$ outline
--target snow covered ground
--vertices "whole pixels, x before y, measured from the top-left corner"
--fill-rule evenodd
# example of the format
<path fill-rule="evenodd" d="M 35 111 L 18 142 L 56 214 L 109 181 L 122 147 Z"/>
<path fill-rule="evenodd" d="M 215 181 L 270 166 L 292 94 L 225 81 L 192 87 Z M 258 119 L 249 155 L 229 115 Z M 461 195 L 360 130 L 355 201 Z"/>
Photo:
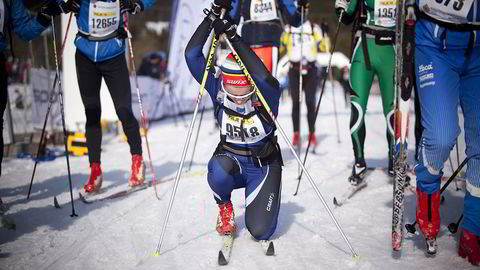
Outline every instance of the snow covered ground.
<path fill-rule="evenodd" d="M 0 230 L 0 269 L 211 269 L 215 268 L 234 269 L 472 269 L 471 265 L 456 255 L 457 236 L 449 233 L 446 226 L 457 219 L 463 208 L 463 192 L 455 192 L 453 183 L 447 192 L 445 204 L 441 207 L 442 225 L 438 240 L 439 250 L 436 258 L 425 258 L 422 236 L 406 235 L 401 255 L 392 253 L 391 247 L 392 183 L 383 171 L 374 171 L 368 179 L 369 185 L 342 207 L 335 208 L 331 200 L 345 191 L 353 160 L 353 151 L 349 136 L 349 110 L 345 108 L 340 90 L 336 95 L 341 143 L 337 142 L 331 90 L 326 90 L 316 127 L 319 144 L 316 154 L 309 154 L 307 168 L 360 257 L 353 260 L 351 253 L 307 179 L 303 178 L 298 196 L 293 196 L 297 182 L 297 164 L 282 138 L 280 138 L 285 165 L 283 173 L 282 201 L 278 227 L 273 237 L 276 247 L 276 256 L 267 258 L 245 228 L 243 190 L 234 191 L 233 199 L 238 229 L 230 264 L 222 267 L 216 265 L 220 239 L 215 230 L 217 208 L 206 180 L 206 165 L 218 141 L 218 132 L 212 133 L 214 125 L 211 111 L 205 113 L 191 173 L 185 173 L 180 182 L 173 206 L 160 256 L 152 256 L 158 243 L 173 185 L 172 179 L 179 163 L 187 129 L 180 121 L 177 127 L 171 119 L 153 124 L 149 132 L 150 145 L 157 177 L 162 183 L 157 186 L 161 200 L 156 200 L 152 187 L 125 197 L 86 205 L 79 201 L 78 192 L 83 190 L 83 182 L 88 176 L 88 157 L 74 157 L 70 159 L 74 193 L 75 210 L 79 217 L 72 218 L 66 166 L 64 157 L 41 164 L 37 168 L 31 199 L 27 201 L 26 196 L 34 163 L 30 160 L 6 160 L 3 165 L 3 174 L 0 183 L 0 196 L 10 208 L 6 216 L 15 219 L 17 231 Z M 117 138 L 104 138 L 102 164 L 105 178 L 100 197 L 126 189 L 130 160 L 128 145 Z M 387 167 L 387 146 L 385 136 L 385 124 L 379 96 L 371 96 L 367 118 L 367 135 L 365 151 L 369 166 Z M 288 135 L 293 134 L 290 115 L 291 101 L 282 102 L 279 120 Z M 414 221 L 415 195 L 406 194 L 406 222 Z M 305 142 L 307 133 L 306 110 L 303 106 L 302 131 Z M 53 196 L 58 199 L 62 209 L 53 208 Z M 409 154 L 412 161 L 414 140 L 412 134 Z M 189 166 L 190 152 L 184 166 Z M 192 116 L 186 116 L 189 123 Z"/>

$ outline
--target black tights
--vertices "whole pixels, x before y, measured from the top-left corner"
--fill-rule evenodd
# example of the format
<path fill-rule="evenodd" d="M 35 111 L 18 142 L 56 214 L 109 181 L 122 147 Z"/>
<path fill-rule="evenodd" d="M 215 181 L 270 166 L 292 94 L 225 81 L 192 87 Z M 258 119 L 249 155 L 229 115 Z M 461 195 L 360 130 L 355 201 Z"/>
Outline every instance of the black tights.
<path fill-rule="evenodd" d="M 131 104 L 132 100 L 130 82 L 125 55 L 121 54 L 111 59 L 96 63 L 90 60 L 77 50 L 75 57 L 76 61 L 77 76 L 81 97 L 85 108 L 86 120 L 86 135 L 89 159 L 90 163 L 96 162 L 100 163 L 100 157 L 102 134 L 100 123 L 101 111 L 100 95 L 101 81 L 103 76 L 113 101 L 117 115 L 123 126 L 124 133 L 126 134 L 131 154 L 142 154 L 142 148 L 138 122 L 134 116 Z"/>

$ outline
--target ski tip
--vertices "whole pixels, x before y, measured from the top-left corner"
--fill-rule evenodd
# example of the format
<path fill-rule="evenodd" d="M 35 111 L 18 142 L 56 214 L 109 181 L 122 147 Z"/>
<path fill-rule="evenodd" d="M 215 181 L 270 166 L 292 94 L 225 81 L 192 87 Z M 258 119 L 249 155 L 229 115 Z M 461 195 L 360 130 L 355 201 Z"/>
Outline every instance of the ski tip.
<path fill-rule="evenodd" d="M 59 204 L 57 199 L 55 195 L 54 197 L 54 206 L 55 208 L 60 209 L 61 207 Z"/>
<path fill-rule="evenodd" d="M 218 258 L 218 264 L 221 265 L 227 265 L 228 263 L 228 262 L 223 254 L 223 252 L 221 251 L 219 251 Z"/>
<path fill-rule="evenodd" d="M 79 192 L 79 197 L 80 201 L 81 201 L 86 204 L 91 204 L 91 202 L 90 202 L 83 196 L 81 192 Z"/>
<path fill-rule="evenodd" d="M 275 255 L 275 251 L 273 242 L 271 241 L 268 246 L 266 253 L 267 256 L 271 256 Z"/>
<path fill-rule="evenodd" d="M 333 204 L 336 206 L 341 206 L 341 205 L 337 200 L 335 196 L 333 199 Z"/>

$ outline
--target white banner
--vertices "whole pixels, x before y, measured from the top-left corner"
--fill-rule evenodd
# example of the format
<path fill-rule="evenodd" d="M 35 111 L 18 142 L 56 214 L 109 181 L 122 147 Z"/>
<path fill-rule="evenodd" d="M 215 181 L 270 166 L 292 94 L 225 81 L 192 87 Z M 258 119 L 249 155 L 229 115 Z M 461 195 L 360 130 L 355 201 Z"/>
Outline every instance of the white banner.
<path fill-rule="evenodd" d="M 31 96 L 32 104 L 31 110 L 30 112 L 32 120 L 32 124 L 35 131 L 42 130 L 44 123 L 50 100 L 50 95 L 52 91 L 53 84 L 55 77 L 55 71 L 48 71 L 44 69 L 30 69 L 30 79 L 31 85 L 28 86 L 30 93 L 27 93 L 26 96 Z M 53 96 L 53 101 L 50 110 L 46 128 L 48 130 L 62 130 L 61 114 L 60 110 L 58 85 L 55 89 Z M 17 133 L 16 128 L 15 131 Z"/>
<path fill-rule="evenodd" d="M 212 0 L 178 0 L 178 6 L 173 27 L 170 38 L 171 42 L 169 51 L 168 64 L 169 80 L 173 82 L 172 86 L 172 90 L 180 99 L 182 106 L 182 111 L 193 111 L 195 104 L 195 100 L 199 91 L 199 84 L 192 76 L 187 66 L 184 55 L 185 49 L 194 32 L 204 18 L 203 9 L 210 7 Z M 204 97 L 204 101 L 208 101 L 211 105 L 210 98 Z M 204 53 L 210 49 L 205 46 Z"/>

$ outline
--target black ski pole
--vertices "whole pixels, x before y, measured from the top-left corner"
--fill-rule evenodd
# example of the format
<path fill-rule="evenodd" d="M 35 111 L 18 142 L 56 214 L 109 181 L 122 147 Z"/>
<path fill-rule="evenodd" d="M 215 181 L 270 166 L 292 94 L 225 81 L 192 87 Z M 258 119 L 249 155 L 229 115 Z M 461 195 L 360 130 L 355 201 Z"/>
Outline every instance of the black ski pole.
<path fill-rule="evenodd" d="M 38 162 L 38 155 L 39 155 L 43 140 L 45 133 L 47 123 L 49 114 L 50 114 L 52 103 L 53 105 L 53 98 L 55 93 L 55 89 L 58 79 L 58 73 L 56 73 L 53 84 L 52 89 L 50 93 L 49 103 L 47 109 L 47 111 L 41 134 L 39 145 L 37 151 L 37 156 L 36 154 L 37 159 L 35 161 L 34 168 L 32 174 L 28 192 L 27 196 L 27 200 L 29 199 L 31 192 L 33 181 L 35 174 L 36 169 Z M 61 51 L 61 57 L 60 61 L 62 60 L 63 56 L 63 51 L 64 47 L 68 34 L 72 18 L 73 13 L 70 13 L 70 15 L 66 30 L 66 33 L 62 44 Z"/>
<path fill-rule="evenodd" d="M 69 186 L 71 200 L 72 214 L 69 216 L 73 217 L 77 216 L 74 206 L 73 195 L 71 175 L 69 159 L 67 137 L 67 133 L 65 123 L 64 107 L 63 100 L 63 91 L 60 77 L 59 68 L 59 64 L 56 47 L 56 39 L 54 19 L 52 15 L 51 19 L 52 31 L 53 38 L 54 52 L 56 68 L 56 77 L 58 77 L 59 99 L 61 115 L 63 129 L 64 141 L 65 153 L 67 165 L 68 176 Z"/>
<path fill-rule="evenodd" d="M 320 106 L 323 95 L 324 94 L 325 84 L 327 80 L 330 69 L 333 56 L 333 53 L 335 49 L 336 43 L 338 36 L 344 11 L 342 10 L 339 16 L 338 24 L 336 30 L 333 41 L 333 45 L 330 54 L 329 62 L 326 71 L 326 76 L 322 83 L 322 88 L 321 90 L 319 99 L 317 103 L 316 108 L 314 122 L 315 123 L 318 116 Z M 301 170 L 299 175 L 298 177 L 298 181 L 295 193 L 292 195 L 296 196 L 298 193 L 299 188 L 303 174 L 303 170 Z M 308 143 L 305 153 L 303 163 L 303 165 L 305 165 L 311 143 L 311 140 L 309 140 Z"/>
<path fill-rule="evenodd" d="M 457 175 L 463 168 L 471 158 L 473 158 L 480 157 L 480 154 L 475 154 L 477 155 L 474 155 L 464 159 L 464 160 L 450 177 L 440 190 L 440 193 L 441 195 L 448 186 L 455 178 Z M 413 222 L 415 223 L 409 224 L 405 224 L 405 227 L 408 232 L 414 234 L 416 231 L 415 224 L 416 226 L 417 221 Z"/>
<path fill-rule="evenodd" d="M 456 223 L 450 223 L 448 226 L 448 230 L 453 234 L 455 234 L 458 230 L 459 225 L 461 221 L 463 218 L 463 214 L 462 214 L 459 219 L 458 219 Z"/>

